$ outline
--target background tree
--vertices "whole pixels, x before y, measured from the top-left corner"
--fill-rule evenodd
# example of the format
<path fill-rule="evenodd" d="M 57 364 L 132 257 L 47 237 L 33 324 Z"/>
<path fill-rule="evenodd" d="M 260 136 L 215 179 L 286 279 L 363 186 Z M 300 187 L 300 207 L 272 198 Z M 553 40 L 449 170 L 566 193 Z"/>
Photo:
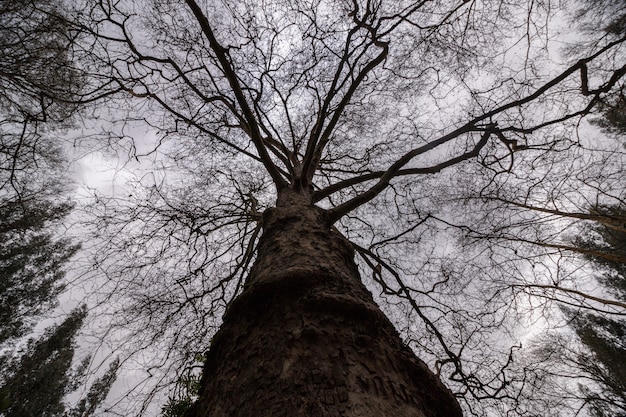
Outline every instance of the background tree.
<path fill-rule="evenodd" d="M 578 235 L 572 238 L 572 245 L 598 270 L 593 275 L 609 295 L 604 301 L 621 307 L 617 315 L 609 315 L 596 312 L 581 312 L 568 308 L 564 308 L 565 315 L 579 340 L 583 343 L 583 348 L 572 348 L 573 338 L 562 335 L 553 335 L 549 342 L 551 347 L 546 346 L 542 348 L 553 351 L 556 360 L 560 362 L 556 375 L 563 371 L 563 362 L 576 370 L 565 371 L 576 376 L 579 380 L 575 385 L 582 400 L 583 406 L 588 409 L 591 415 L 601 417 L 612 415 L 622 415 L 626 413 L 626 369 L 623 364 L 626 353 L 626 324 L 622 317 L 626 312 L 626 252 L 626 206 L 621 205 L 607 206 L 595 206 L 590 209 L 588 215 L 593 221 L 586 223 Z M 615 94 L 612 99 L 599 107 L 601 117 L 591 121 L 624 146 L 626 127 L 623 122 L 626 107 L 622 90 Z M 618 14 L 614 21 L 623 23 L 624 17 Z M 612 23 L 609 28 L 614 31 L 620 26 Z"/>
<path fill-rule="evenodd" d="M 56 233 L 55 229 L 74 206 L 63 195 L 68 189 L 68 177 L 62 173 L 68 168 L 53 128 L 59 129 L 68 124 L 68 117 L 76 108 L 69 103 L 79 84 L 68 55 L 68 45 L 71 40 L 68 26 L 58 13 L 59 5 L 54 2 L 26 1 L 22 2 L 0 1 L 0 267 L 0 319 L 0 344 L 21 336 L 32 326 L 32 319 L 53 306 L 63 287 L 63 267 L 79 247 Z"/>
<path fill-rule="evenodd" d="M 105 398 L 116 376 L 117 362 L 112 362 L 109 371 L 95 381 L 86 396 L 79 401 L 77 405 L 68 411 L 64 399 L 67 394 L 78 389 L 84 381 L 87 369 L 84 365 L 75 369 L 71 368 L 75 350 L 75 339 L 87 314 L 86 305 L 69 314 L 60 325 L 48 328 L 42 337 L 30 340 L 25 352 L 17 359 L 12 360 L 3 371 L 2 385 L 0 387 L 0 412 L 4 416 L 34 417 L 55 416 L 87 417 L 93 415 L 96 409 Z M 89 362 L 88 356 L 83 362 Z"/>
<path fill-rule="evenodd" d="M 601 130 L 591 129 L 582 124 L 578 136 L 606 142 L 601 146 L 593 145 L 584 150 L 585 165 L 569 164 L 570 176 L 559 174 L 551 160 L 534 161 L 528 168 L 531 172 L 544 165 L 538 175 L 527 175 L 523 177 L 528 186 L 521 188 L 517 182 L 499 182 L 490 190 L 482 189 L 470 196 L 472 206 L 482 211 L 508 213 L 508 216 L 486 214 L 487 220 L 479 226 L 463 225 L 465 238 L 471 236 L 470 242 L 482 241 L 483 248 L 496 241 L 495 250 L 487 249 L 492 257 L 496 251 L 512 251 L 518 260 L 516 268 L 525 263 L 521 259 L 531 260 L 526 269 L 513 269 L 519 278 L 512 280 L 502 280 L 502 291 L 521 292 L 544 301 L 527 310 L 546 332 L 531 340 L 529 354 L 523 361 L 525 369 L 535 372 L 535 392 L 544 394 L 524 400 L 530 403 L 532 412 L 548 415 L 570 415 L 584 410 L 592 415 L 619 415 L 623 414 L 624 394 L 622 363 L 624 355 L 623 322 L 626 306 L 622 291 L 625 257 L 623 252 L 624 210 L 623 157 L 624 133 L 624 84 L 600 101 L 589 122 Z M 586 43 L 566 49 L 568 54 L 575 54 L 595 43 L 598 33 L 612 40 L 624 35 L 625 14 L 622 2 L 581 2 L 573 23 L 582 27 Z M 566 321 L 571 327 L 564 327 L 555 310 L 564 312 Z M 509 260 L 499 270 L 505 273 L 513 265 Z M 605 154 L 597 159 L 591 157 L 601 149 Z M 555 174 L 556 183 L 544 180 Z M 561 308 L 553 310 L 554 303 Z M 589 146 L 580 142 L 579 147 Z M 499 256 L 499 262 L 507 258 Z"/>
<path fill-rule="evenodd" d="M 18 2 L 3 0 L 0 3 L 0 18 L 2 22 L 0 48 L 3 60 L 0 66 L 0 96 L 2 96 L 3 130 L 7 130 L 12 123 L 22 127 L 26 124 L 35 125 L 39 122 L 53 121 L 62 122 L 74 108 L 71 104 L 80 88 L 79 74 L 71 64 L 68 46 L 72 39 L 67 21 L 63 17 L 60 3 L 29 0 Z M 18 140 L 26 141 L 27 137 L 17 137 Z M 5 143 L 3 148 L 9 148 L 11 144 Z"/>
<path fill-rule="evenodd" d="M 117 373 L 119 366 L 119 361 L 117 358 L 110 363 L 108 369 L 103 375 L 99 377 L 91 384 L 89 389 L 85 395 L 69 411 L 63 414 L 63 417 L 84 417 L 95 416 L 98 409 L 103 403 L 117 377 Z M 78 388 L 75 380 L 72 385 L 74 389 Z M 82 381 L 78 381 L 82 384 Z"/>
<path fill-rule="evenodd" d="M 2 401 L 2 414 L 8 416 L 61 416 L 64 410 L 63 398 L 66 393 L 66 388 L 69 384 L 69 372 L 74 354 L 74 345 L 73 340 L 76 333 L 80 328 L 86 315 L 86 308 L 76 310 L 60 325 L 48 330 L 40 340 L 31 340 L 25 354 L 16 362 L 10 365 L 7 370 L 10 376 L 4 378 L 3 384 L 0 390 Z"/>
<path fill-rule="evenodd" d="M 57 304 L 59 295 L 68 286 L 65 279 L 66 267 L 80 246 L 61 234 L 61 227 L 74 206 L 68 197 L 72 184 L 67 174 L 69 166 L 61 140 L 77 111 L 77 99 L 81 86 L 79 72 L 73 62 L 69 46 L 75 37 L 64 15 L 60 1 L 12 1 L 0 0 L 0 346 L 3 350 L 0 360 L 0 414 L 8 416 L 65 416 L 64 394 L 77 390 L 87 377 L 89 357 L 84 359 L 82 368 L 72 369 L 76 335 L 86 316 L 86 309 L 74 310 L 60 325 L 47 329 L 40 339 L 31 339 L 24 351 L 15 351 L 20 339 L 28 334 L 39 319 Z M 115 377 L 115 361 L 110 370 L 92 384 L 89 393 L 70 411 L 72 416 L 90 416 L 106 395 Z"/>
<path fill-rule="evenodd" d="M 588 308 L 581 311 L 571 307 L 563 308 L 564 315 L 571 331 L 562 329 L 552 330 L 548 334 L 537 338 L 537 345 L 532 352 L 544 358 L 550 366 L 546 366 L 545 377 L 550 383 L 547 389 L 547 395 L 555 395 L 566 399 L 571 405 L 560 414 L 565 416 L 568 409 L 571 412 L 583 410 L 593 416 L 619 416 L 626 412 L 626 395 L 624 359 L 626 352 L 626 326 L 623 319 L 625 302 L 624 291 L 626 257 L 624 227 L 626 219 L 623 209 L 612 207 L 602 207 L 591 210 L 590 214 L 600 217 L 604 221 L 588 224 L 581 234 L 574 239 L 574 244 L 584 251 L 583 256 L 593 264 L 595 270 L 594 277 L 621 308 L 616 315 Z M 611 300 L 606 296 L 605 301 Z"/>
<path fill-rule="evenodd" d="M 0 205 L 0 292 L 0 345 L 24 335 L 32 326 L 33 320 L 56 304 L 58 295 L 64 288 L 65 265 L 78 248 L 67 239 L 55 237 L 51 228 L 64 218 L 73 206 L 68 203 L 51 204 L 48 200 L 39 201 L 34 200 L 27 202 L 5 202 Z"/>
<path fill-rule="evenodd" d="M 203 415 L 213 408 L 236 407 L 240 415 L 272 406 L 278 414 L 291 412 L 279 402 L 287 393 L 299 399 L 289 403 L 303 413 L 330 409 L 335 414 L 364 407 L 390 414 L 391 407 L 410 407 L 403 414 L 446 414 L 423 395 L 441 393 L 439 406 L 450 405 L 449 413 L 458 413 L 454 403 L 412 352 L 416 352 L 445 380 L 470 414 L 525 412 L 536 372 L 517 365 L 521 328 L 539 303 L 555 299 L 535 292 L 557 270 L 559 287 L 575 281 L 571 270 L 561 268 L 567 248 L 539 216 L 526 223 L 529 207 L 548 217 L 554 210 L 568 213 L 594 190 L 615 199 L 623 154 L 607 145 L 575 137 L 577 125 L 608 97 L 620 89 L 625 74 L 623 37 L 596 36 L 562 63 L 555 58 L 553 44 L 569 39 L 549 36 L 564 11 L 542 2 L 460 2 L 453 4 L 394 1 L 198 2 L 191 1 L 127 2 L 84 1 L 75 10 L 76 25 L 86 35 L 75 51 L 88 71 L 86 101 L 92 96 L 110 100 L 94 112 L 103 123 L 102 142 L 126 148 L 133 160 L 153 162 L 119 193 L 98 196 L 90 210 L 98 217 L 92 232 L 100 241 L 94 256 L 98 301 L 115 328 L 126 333 L 127 361 L 155 351 L 137 390 L 148 390 L 147 403 L 177 378 L 173 375 L 210 346 L 199 401 L 190 415 Z M 361 283 L 372 289 L 380 306 L 403 336 L 403 346 Z M 379 349 L 379 354 L 367 355 L 341 336 Z M 143 413 L 149 405 L 133 403 L 127 413 Z M 390 364 L 374 363 L 377 357 L 407 362 Z M 285 384 L 268 390 L 269 381 L 284 380 Z M 420 380 L 433 382 L 418 388 Z"/>

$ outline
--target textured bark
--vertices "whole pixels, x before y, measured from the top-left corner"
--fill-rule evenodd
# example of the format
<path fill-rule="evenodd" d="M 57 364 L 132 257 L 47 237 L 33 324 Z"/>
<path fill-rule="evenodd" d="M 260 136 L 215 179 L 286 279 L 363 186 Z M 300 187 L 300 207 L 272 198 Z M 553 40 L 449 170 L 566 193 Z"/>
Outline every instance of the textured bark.
<path fill-rule="evenodd" d="M 243 293 L 229 307 L 222 326 L 214 338 L 205 365 L 199 400 L 188 413 L 188 417 L 219 417 L 344 416 L 348 417 L 377 416 L 453 417 L 463 415 L 455 398 L 402 341 L 392 325 L 375 304 L 371 295 L 361 282 L 351 246 L 347 240 L 329 227 L 324 211 L 311 205 L 307 195 L 288 194 L 279 198 L 277 207 L 266 211 L 263 218 L 264 232 L 259 244 L 258 256 Z"/>

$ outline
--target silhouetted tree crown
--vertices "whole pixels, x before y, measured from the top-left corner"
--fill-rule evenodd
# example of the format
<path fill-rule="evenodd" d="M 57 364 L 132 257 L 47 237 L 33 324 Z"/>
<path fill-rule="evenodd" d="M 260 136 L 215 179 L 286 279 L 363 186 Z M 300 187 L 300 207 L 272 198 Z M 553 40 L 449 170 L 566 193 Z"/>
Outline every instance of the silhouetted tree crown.
<path fill-rule="evenodd" d="M 329 307 L 310 319 L 346 327 L 321 332 L 340 345 L 340 337 L 384 342 L 392 358 L 420 356 L 435 372 L 423 381 L 445 380 L 468 414 L 528 414 L 541 394 L 541 369 L 518 362 L 523 350 L 521 328 L 537 316 L 548 317 L 557 303 L 608 310 L 622 308 L 621 302 L 586 292 L 575 271 L 587 250 L 572 243 L 569 232 L 584 222 L 603 217 L 588 212 L 592 199 L 607 207 L 623 199 L 623 151 L 579 133 L 590 117 L 616 104 L 624 85 L 626 40 L 618 21 L 603 24 L 618 16 L 619 2 L 576 2 L 576 20 L 590 22 L 601 18 L 602 25 L 568 26 L 568 6 L 541 1 L 431 1 L 387 0 L 297 1 L 110 1 L 83 0 L 72 9 L 72 28 L 81 33 L 71 52 L 79 60 L 85 82 L 79 98 L 98 119 L 87 143 L 128 157 L 120 173 L 130 179 L 123 187 L 97 195 L 89 209 L 94 243 L 91 277 L 99 283 L 96 303 L 115 330 L 125 334 L 128 358 L 143 357 L 144 351 L 157 351 L 138 387 L 148 390 L 146 404 L 133 404 L 138 414 L 146 411 L 150 401 L 176 382 L 199 354 L 209 352 L 199 396 L 190 414 L 204 415 L 233 383 L 248 384 L 282 370 L 291 378 L 301 354 L 288 355 L 288 333 L 298 334 L 295 318 L 312 298 Z M 366 381 L 349 392 L 392 391 L 406 397 L 419 396 L 372 383 Z M 228 400 L 252 408 L 279 404 L 257 398 L 258 404 L 244 401 L 255 386 Z M 345 325 L 349 319 L 367 317 L 379 324 L 380 340 L 361 322 Z M 410 351 L 399 346 L 377 304 L 392 320 Z M 325 402 L 338 405 L 346 397 L 337 382 Z M 428 370 L 413 359 L 396 368 Z M 266 351 L 253 344 L 271 337 Z M 336 320 L 324 319 L 327 310 L 337 312 Z M 266 365 L 268 373 L 251 375 Z M 561 56 L 556 50 L 574 44 Z M 345 313 L 353 304 L 358 314 Z"/>

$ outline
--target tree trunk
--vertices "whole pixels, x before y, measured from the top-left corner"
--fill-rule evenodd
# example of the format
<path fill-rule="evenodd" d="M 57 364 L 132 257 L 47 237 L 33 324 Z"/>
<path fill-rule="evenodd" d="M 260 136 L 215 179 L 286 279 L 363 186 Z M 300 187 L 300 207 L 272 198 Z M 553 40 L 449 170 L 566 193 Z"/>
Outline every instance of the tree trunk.
<path fill-rule="evenodd" d="M 257 258 L 243 292 L 228 308 L 222 326 L 214 338 L 206 360 L 199 399 L 187 413 L 186 417 L 278 417 L 285 416 L 338 417 L 377 416 L 453 417 L 462 415 L 456 399 L 402 341 L 392 325 L 375 304 L 371 295 L 361 282 L 350 243 L 328 225 L 323 210 L 311 205 L 306 194 L 282 193 L 276 208 L 268 209 L 263 216 L 264 233 L 259 243 Z"/>

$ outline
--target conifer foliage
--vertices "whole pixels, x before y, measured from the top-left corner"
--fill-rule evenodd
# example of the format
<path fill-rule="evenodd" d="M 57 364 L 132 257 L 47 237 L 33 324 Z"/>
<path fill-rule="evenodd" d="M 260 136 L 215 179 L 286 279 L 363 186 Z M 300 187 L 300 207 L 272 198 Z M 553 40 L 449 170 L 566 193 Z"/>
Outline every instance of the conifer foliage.
<path fill-rule="evenodd" d="M 48 328 L 42 337 L 30 340 L 22 356 L 18 359 L 11 361 L 3 371 L 8 375 L 0 387 L 0 414 L 6 417 L 91 417 L 107 395 L 116 376 L 118 361 L 112 362 L 108 371 L 94 382 L 85 396 L 73 407 L 68 409 L 64 399 L 67 394 L 80 388 L 85 379 L 87 368 L 79 366 L 75 368 L 72 367 L 76 344 L 75 338 L 87 315 L 86 307 L 82 306 L 71 313 L 60 325 Z M 88 363 L 90 358 L 88 357 L 81 363 Z"/>
<path fill-rule="evenodd" d="M 581 368 L 593 382 L 592 386 L 580 386 L 593 416 L 598 417 L 622 416 L 626 414 L 626 321 L 590 313 L 577 315 L 570 311 L 571 324 L 581 341 L 588 349 L 591 355 L 580 355 L 578 362 Z M 586 233 L 576 239 L 576 244 L 587 252 L 585 256 L 599 269 L 597 280 L 618 300 L 626 304 L 626 206 L 611 206 L 607 207 L 594 207 L 590 213 L 606 220 L 589 227 Z M 603 125 L 611 133 L 621 133 L 622 138 L 626 138 L 626 126 L 621 125 L 625 108 L 623 101 L 621 106 L 613 106 L 605 116 Z M 618 116 L 615 120 L 612 116 Z"/>
<path fill-rule="evenodd" d="M 45 334 L 39 339 L 30 341 L 24 355 L 8 367 L 8 371 L 11 375 L 0 389 L 2 401 L 2 411 L 6 417 L 61 416 L 64 410 L 63 398 L 66 393 L 66 388 L 69 384 L 69 371 L 74 354 L 74 345 L 73 340 L 76 333 L 80 328 L 86 315 L 86 309 L 78 309 L 71 313 L 66 320 L 58 326 L 47 330 Z"/>
<path fill-rule="evenodd" d="M 48 328 L 40 338 L 30 339 L 22 350 L 15 351 L 21 339 L 30 333 L 38 320 L 58 303 L 58 297 L 67 285 L 65 278 L 68 263 L 80 246 L 58 232 L 75 205 L 68 199 L 69 181 L 65 174 L 68 162 L 59 141 L 64 129 L 69 126 L 77 108 L 73 102 L 81 84 L 68 49 L 73 37 L 59 1 L 26 0 L 22 1 L 0 0 L 0 349 L 0 415 L 7 417 L 86 417 L 92 415 L 106 396 L 115 378 L 118 363 L 114 361 L 107 372 L 95 381 L 73 408 L 66 404 L 66 394 L 81 390 L 88 376 L 90 358 L 86 357 L 77 367 L 74 362 L 77 335 L 87 315 L 87 309 L 83 306 L 70 313 L 59 325 Z"/>
<path fill-rule="evenodd" d="M 561 355 L 580 371 L 578 386 L 582 398 L 592 416 L 599 417 L 621 416 L 626 415 L 626 335 L 626 321 L 621 318 L 595 312 L 579 312 L 567 307 L 564 312 L 577 336 L 585 349 L 575 350 L 563 345 Z M 576 244 L 587 252 L 585 256 L 598 270 L 597 279 L 618 302 L 626 302 L 626 209 L 618 207 L 597 207 L 590 211 L 595 215 L 602 215 L 607 221 L 589 226 L 587 232 L 576 239 Z M 606 254 L 611 254 L 611 259 L 605 258 Z"/>
<path fill-rule="evenodd" d="M 63 267 L 79 246 L 54 234 L 55 226 L 67 216 L 73 205 L 63 197 L 68 189 L 68 182 L 63 173 L 67 163 L 54 132 L 65 124 L 74 109 L 68 102 L 77 84 L 66 49 L 70 40 L 67 26 L 59 15 L 57 2 L 30 1 L 18 2 L 2 0 L 0 4 L 0 307 L 0 344 L 24 335 L 31 327 L 32 319 L 54 305 L 57 296 L 62 289 Z"/>

